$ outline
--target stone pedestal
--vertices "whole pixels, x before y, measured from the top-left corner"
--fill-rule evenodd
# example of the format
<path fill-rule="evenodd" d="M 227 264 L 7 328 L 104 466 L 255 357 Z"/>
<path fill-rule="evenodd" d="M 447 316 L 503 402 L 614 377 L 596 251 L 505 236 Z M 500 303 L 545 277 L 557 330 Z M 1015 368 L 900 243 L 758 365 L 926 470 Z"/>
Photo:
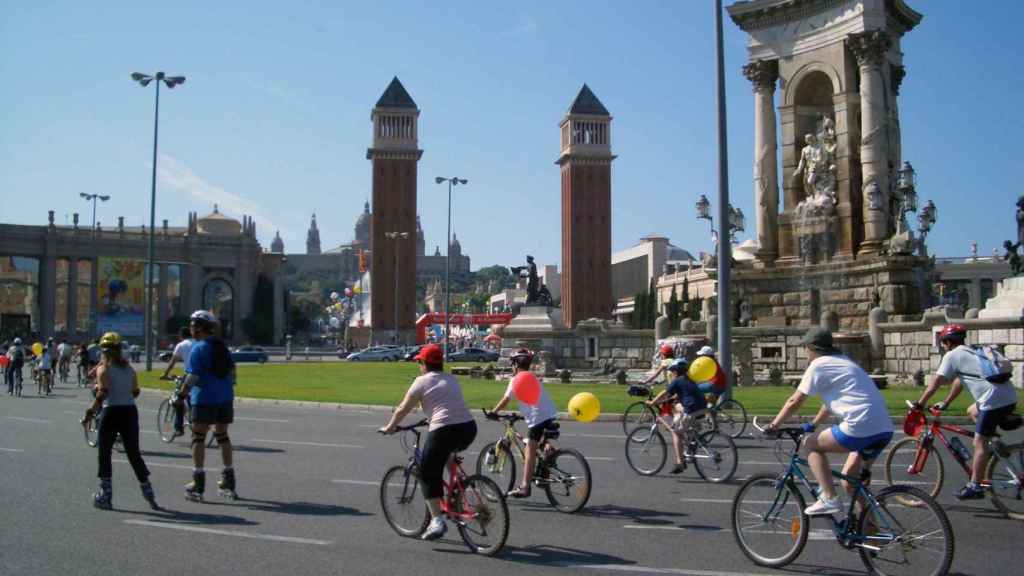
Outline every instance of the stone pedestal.
<path fill-rule="evenodd" d="M 550 309 L 546 306 L 523 305 L 519 314 L 506 326 L 506 332 L 514 332 L 518 334 L 526 332 L 547 333 L 553 331 L 556 327 Z"/>
<path fill-rule="evenodd" d="M 978 317 L 982 319 L 991 318 L 1001 318 L 1024 319 L 1024 276 L 1019 277 L 1007 278 L 1000 283 L 997 295 L 987 300 L 984 308 L 979 312 Z"/>

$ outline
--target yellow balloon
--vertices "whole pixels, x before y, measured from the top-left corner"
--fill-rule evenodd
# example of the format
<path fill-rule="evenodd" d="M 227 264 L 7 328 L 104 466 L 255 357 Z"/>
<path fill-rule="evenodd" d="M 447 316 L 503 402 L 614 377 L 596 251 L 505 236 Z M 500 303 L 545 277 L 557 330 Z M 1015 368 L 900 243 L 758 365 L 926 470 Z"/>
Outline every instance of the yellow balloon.
<path fill-rule="evenodd" d="M 717 371 L 716 363 L 709 357 L 703 356 L 696 359 L 690 366 L 688 370 L 688 377 L 695 382 L 706 382 L 712 379 L 715 375 Z"/>
<path fill-rule="evenodd" d="M 596 419 L 600 412 L 600 403 L 598 399 L 594 394 L 587 392 L 580 392 L 572 397 L 568 404 L 568 413 L 575 419 L 581 422 L 590 422 Z"/>
<path fill-rule="evenodd" d="M 362 292 L 362 288 L 359 286 L 357 286 L 352 289 L 352 290 L 354 294 L 361 294 Z"/>
<path fill-rule="evenodd" d="M 32 350 L 35 355 L 37 356 L 41 356 L 43 352 L 43 347 L 42 343 L 38 342 L 35 342 L 32 346 Z"/>

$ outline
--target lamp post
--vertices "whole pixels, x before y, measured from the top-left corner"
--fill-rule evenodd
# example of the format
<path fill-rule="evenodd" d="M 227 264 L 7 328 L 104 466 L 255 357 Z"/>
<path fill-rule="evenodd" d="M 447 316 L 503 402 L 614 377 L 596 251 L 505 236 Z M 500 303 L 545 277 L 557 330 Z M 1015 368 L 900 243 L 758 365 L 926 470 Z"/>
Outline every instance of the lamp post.
<path fill-rule="evenodd" d="M 702 194 L 696 204 L 697 218 L 708 220 L 710 225 L 712 238 L 717 247 L 719 235 L 718 231 L 714 227 L 714 219 L 710 212 L 711 205 L 706 196 Z M 730 239 L 733 233 L 745 231 L 745 216 L 741 209 L 733 207 L 730 203 L 728 210 L 728 218 L 730 233 Z"/>
<path fill-rule="evenodd" d="M 167 76 L 161 71 L 153 75 L 149 75 L 136 72 L 131 74 L 131 79 L 146 87 L 155 80 L 156 91 L 155 102 L 154 131 L 151 188 L 151 207 L 148 248 L 147 283 L 145 294 L 144 332 L 146 355 L 146 372 L 151 371 L 153 358 L 152 319 L 152 293 L 154 280 L 155 226 L 155 194 L 159 113 L 159 90 L 162 81 L 169 90 L 185 82 L 185 76 Z"/>
<path fill-rule="evenodd" d="M 403 240 L 409 238 L 410 234 L 407 232 L 390 231 L 384 233 L 385 238 L 395 241 L 394 248 L 394 332 L 393 341 L 397 346 L 398 342 L 399 324 L 398 303 L 399 277 L 398 240 Z"/>
<path fill-rule="evenodd" d="M 445 326 L 444 349 L 444 361 L 447 363 L 449 338 L 448 334 L 450 326 L 450 315 L 449 311 L 450 299 L 450 261 L 451 239 L 451 192 L 453 186 L 468 184 L 468 180 L 457 177 L 445 178 L 447 177 L 435 177 L 436 184 L 448 183 L 448 207 L 447 230 L 446 258 L 445 279 Z"/>
<path fill-rule="evenodd" d="M 900 199 L 899 216 L 897 223 L 898 228 L 897 233 L 904 232 L 907 228 L 905 220 L 905 213 L 917 211 L 916 174 L 910 163 L 905 161 L 897 176 L 897 190 Z"/>
<path fill-rule="evenodd" d="M 926 238 L 937 219 L 937 208 L 932 200 L 928 200 L 923 207 L 918 217 L 919 233 L 919 255 L 926 256 L 926 248 L 925 244 Z M 976 244 L 971 247 L 976 260 L 977 248 Z"/>
<path fill-rule="evenodd" d="M 91 201 L 93 205 L 92 214 L 92 230 L 94 239 L 96 235 L 96 201 L 98 200 L 106 202 L 110 199 L 109 195 L 90 194 L 84 193 L 80 193 L 80 196 L 87 201 Z M 76 227 L 77 225 L 77 219 L 76 221 Z"/>
<path fill-rule="evenodd" d="M 725 396 L 728 400 L 731 396 L 731 379 L 732 373 L 730 305 L 731 275 L 731 248 L 729 224 L 729 198 L 726 109 L 725 94 L 724 51 L 722 14 L 723 10 L 721 0 L 715 0 L 716 84 L 717 116 L 719 207 L 719 222 L 723 238 L 718 244 L 718 333 L 719 363 L 730 384 L 726 387 Z"/>

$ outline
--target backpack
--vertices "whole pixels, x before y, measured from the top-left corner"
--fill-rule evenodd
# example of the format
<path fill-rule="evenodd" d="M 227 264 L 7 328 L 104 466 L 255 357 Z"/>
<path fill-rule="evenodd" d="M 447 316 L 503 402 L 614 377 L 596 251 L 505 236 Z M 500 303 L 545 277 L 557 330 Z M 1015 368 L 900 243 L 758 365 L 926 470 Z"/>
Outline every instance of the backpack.
<path fill-rule="evenodd" d="M 11 358 L 13 362 L 24 362 L 24 352 L 21 346 L 15 346 L 12 353 Z"/>
<path fill-rule="evenodd" d="M 978 358 L 981 371 L 980 375 L 967 374 L 967 375 L 980 377 L 993 384 L 1001 384 L 1011 381 L 1013 365 L 1011 361 L 996 348 L 988 345 L 978 345 L 976 346 L 963 346 L 966 349 Z"/>

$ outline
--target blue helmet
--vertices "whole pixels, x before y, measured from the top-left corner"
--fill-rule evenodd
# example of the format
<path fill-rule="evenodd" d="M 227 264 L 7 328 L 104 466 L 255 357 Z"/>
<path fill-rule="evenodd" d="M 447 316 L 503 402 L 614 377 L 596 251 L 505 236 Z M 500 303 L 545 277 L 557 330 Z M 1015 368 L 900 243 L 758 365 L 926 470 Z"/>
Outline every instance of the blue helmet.
<path fill-rule="evenodd" d="M 688 367 L 688 363 L 686 359 L 680 358 L 675 360 L 668 366 L 668 370 L 681 374 L 685 373 Z"/>

